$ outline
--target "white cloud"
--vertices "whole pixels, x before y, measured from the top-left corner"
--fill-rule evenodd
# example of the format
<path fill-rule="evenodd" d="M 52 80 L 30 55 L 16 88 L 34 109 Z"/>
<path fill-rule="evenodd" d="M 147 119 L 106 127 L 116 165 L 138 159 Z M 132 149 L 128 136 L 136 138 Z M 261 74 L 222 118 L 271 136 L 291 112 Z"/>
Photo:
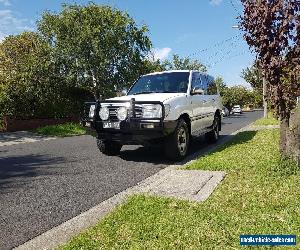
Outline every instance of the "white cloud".
<path fill-rule="evenodd" d="M 216 6 L 220 5 L 223 0 L 210 0 L 210 4 L 214 6 Z"/>
<path fill-rule="evenodd" d="M 0 3 L 4 5 L 5 6 L 10 6 L 11 5 L 10 0 L 0 0 Z"/>
<path fill-rule="evenodd" d="M 0 10 L 0 40 L 2 40 L 7 36 L 13 34 L 17 34 L 23 31 L 28 30 L 33 30 L 33 29 L 32 25 L 28 19 L 20 18 L 15 16 L 15 12 L 14 14 L 11 10 Z"/>
<path fill-rule="evenodd" d="M 172 49 L 167 47 L 163 48 L 156 48 L 152 49 L 149 56 L 147 57 L 151 60 L 155 61 L 159 59 L 159 60 L 163 60 L 167 58 L 170 53 Z"/>

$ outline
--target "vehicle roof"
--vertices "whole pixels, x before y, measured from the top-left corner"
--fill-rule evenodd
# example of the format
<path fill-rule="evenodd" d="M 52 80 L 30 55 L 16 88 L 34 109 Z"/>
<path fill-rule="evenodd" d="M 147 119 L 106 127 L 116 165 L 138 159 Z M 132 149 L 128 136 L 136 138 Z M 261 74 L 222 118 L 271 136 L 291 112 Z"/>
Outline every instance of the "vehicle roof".
<path fill-rule="evenodd" d="M 205 72 L 202 72 L 198 70 L 169 70 L 165 71 L 162 71 L 149 73 L 144 75 L 144 76 L 149 75 L 153 75 L 166 73 L 179 72 L 188 72 L 186 73 L 193 72 L 199 72 L 204 75 L 212 77 L 213 76 L 211 76 Z"/>
<path fill-rule="evenodd" d="M 144 75 L 153 75 L 166 73 L 179 72 L 191 72 L 191 70 L 170 70 L 166 71 L 155 72 L 149 73 Z"/>

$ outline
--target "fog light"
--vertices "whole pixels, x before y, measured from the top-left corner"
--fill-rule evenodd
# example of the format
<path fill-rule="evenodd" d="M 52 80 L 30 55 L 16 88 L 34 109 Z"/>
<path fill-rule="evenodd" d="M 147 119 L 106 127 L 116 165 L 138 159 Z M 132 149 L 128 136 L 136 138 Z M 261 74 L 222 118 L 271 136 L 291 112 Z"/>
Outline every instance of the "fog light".
<path fill-rule="evenodd" d="M 142 128 L 151 129 L 153 129 L 155 127 L 154 124 L 141 124 Z"/>

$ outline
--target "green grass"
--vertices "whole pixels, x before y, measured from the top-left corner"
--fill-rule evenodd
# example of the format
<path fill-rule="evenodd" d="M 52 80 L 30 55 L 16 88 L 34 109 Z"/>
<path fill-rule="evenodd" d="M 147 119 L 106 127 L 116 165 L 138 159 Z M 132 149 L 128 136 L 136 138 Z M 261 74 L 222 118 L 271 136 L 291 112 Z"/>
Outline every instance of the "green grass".
<path fill-rule="evenodd" d="M 296 234 L 299 242 L 300 232 L 300 170 L 291 162 L 281 160 L 278 150 L 279 133 L 277 129 L 243 132 L 235 136 L 233 140 L 219 147 L 213 152 L 191 164 L 187 169 L 223 170 L 227 172 L 225 179 L 208 200 L 202 203 L 193 203 L 173 199 L 152 197 L 139 195 L 131 197 L 127 203 L 121 206 L 93 227 L 74 238 L 60 249 L 251 249 L 239 246 L 239 234 Z"/>
<path fill-rule="evenodd" d="M 255 121 L 253 125 L 256 126 L 274 125 L 279 125 L 279 121 L 275 118 L 274 117 L 272 113 L 273 112 L 269 112 L 268 114 L 268 118 L 262 118 Z"/>
<path fill-rule="evenodd" d="M 43 127 L 38 128 L 33 132 L 37 132 L 37 133 L 49 136 L 60 136 L 60 137 L 76 135 L 82 135 L 86 134 L 86 131 L 84 127 L 79 124 L 73 123 L 65 123 L 67 124 L 51 125 Z"/>

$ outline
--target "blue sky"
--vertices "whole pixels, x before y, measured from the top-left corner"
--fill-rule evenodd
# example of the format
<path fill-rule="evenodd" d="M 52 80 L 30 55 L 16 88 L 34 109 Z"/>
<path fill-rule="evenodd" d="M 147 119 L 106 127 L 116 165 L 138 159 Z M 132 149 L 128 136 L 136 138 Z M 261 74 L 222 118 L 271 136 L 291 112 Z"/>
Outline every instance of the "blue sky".
<path fill-rule="evenodd" d="M 96 3 L 109 5 L 126 11 L 134 18 L 139 25 L 146 24 L 149 28 L 149 35 L 153 44 L 155 56 L 162 59 L 169 58 L 174 53 L 184 56 L 190 56 L 201 61 L 208 66 L 210 74 L 214 76 L 221 75 L 228 85 L 242 84 L 248 86 L 240 76 L 242 69 L 250 65 L 254 59 L 254 55 L 250 53 L 247 45 L 243 40 L 241 32 L 237 29 L 231 27 L 237 24 L 236 18 L 242 10 L 238 0 L 153 0 L 149 1 L 143 0 L 95 0 Z M 44 10 L 59 11 L 62 3 L 72 3 L 85 4 L 89 2 L 81 0 L 75 1 L 63 0 L 0 0 L 0 40 L 10 34 L 17 34 L 25 30 L 34 30 L 36 21 L 39 19 Z"/>

